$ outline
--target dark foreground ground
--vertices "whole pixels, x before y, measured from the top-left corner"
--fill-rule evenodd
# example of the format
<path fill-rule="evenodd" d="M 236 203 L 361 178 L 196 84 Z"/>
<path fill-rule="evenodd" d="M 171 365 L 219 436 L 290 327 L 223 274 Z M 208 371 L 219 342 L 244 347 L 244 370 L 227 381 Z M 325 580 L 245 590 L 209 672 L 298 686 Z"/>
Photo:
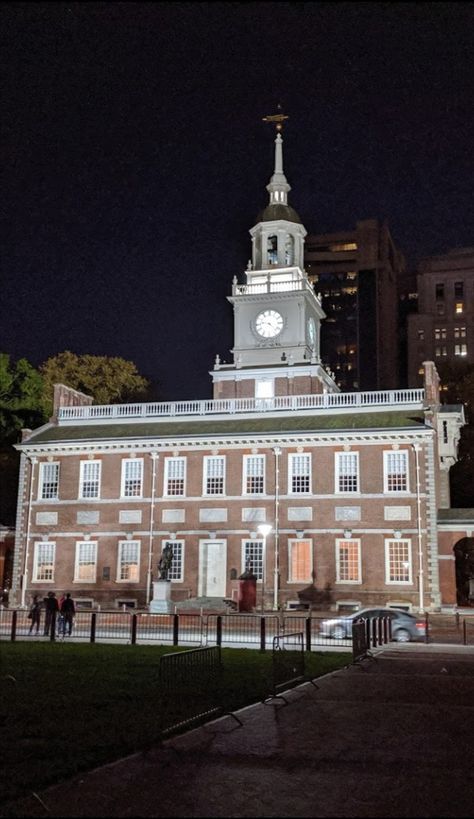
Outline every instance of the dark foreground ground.
<path fill-rule="evenodd" d="M 307 683 L 285 694 L 288 704 L 279 699 L 239 711 L 242 728 L 229 716 L 166 742 L 163 746 L 101 768 L 2 808 L 1 817 L 438 817 L 472 817 L 474 809 L 474 647 L 409 644 L 380 650 L 375 661 L 367 661 L 321 678 L 317 689 Z"/>

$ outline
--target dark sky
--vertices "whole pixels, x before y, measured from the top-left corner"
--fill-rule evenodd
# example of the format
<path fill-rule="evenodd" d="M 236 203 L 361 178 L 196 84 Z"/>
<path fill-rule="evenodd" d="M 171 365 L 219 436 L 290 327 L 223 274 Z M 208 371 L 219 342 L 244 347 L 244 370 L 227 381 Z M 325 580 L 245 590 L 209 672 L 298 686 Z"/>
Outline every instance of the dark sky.
<path fill-rule="evenodd" d="M 251 251 L 248 231 L 268 199 L 265 187 L 273 170 L 273 129 L 260 120 L 280 103 L 290 118 L 284 134 L 284 168 L 292 189 L 290 200 L 309 232 L 351 229 L 359 218 L 387 218 L 394 238 L 413 267 L 421 256 L 473 244 L 474 10 L 469 3 L 85 3 L 4 3 L 0 8 L 4 44 L 2 61 L 3 179 L 2 301 L 0 350 L 37 364 L 66 348 L 78 353 L 118 355 L 135 362 L 141 373 L 159 383 L 161 399 L 211 396 L 209 374 L 216 352 L 228 361 L 232 338 L 232 311 L 227 299 L 234 274 L 241 278 Z"/>

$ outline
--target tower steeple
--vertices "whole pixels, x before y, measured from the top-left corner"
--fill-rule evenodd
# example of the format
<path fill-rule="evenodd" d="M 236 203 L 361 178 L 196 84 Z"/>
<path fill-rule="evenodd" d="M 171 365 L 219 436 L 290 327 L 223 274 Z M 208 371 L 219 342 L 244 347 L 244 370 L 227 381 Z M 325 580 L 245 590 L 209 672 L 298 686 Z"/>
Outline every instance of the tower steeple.
<path fill-rule="evenodd" d="M 287 195 L 291 188 L 286 179 L 283 169 L 283 141 L 281 133 L 277 133 L 275 141 L 275 164 L 274 171 L 269 183 L 266 188 L 270 196 L 270 205 L 275 204 L 280 204 L 287 205 Z"/>

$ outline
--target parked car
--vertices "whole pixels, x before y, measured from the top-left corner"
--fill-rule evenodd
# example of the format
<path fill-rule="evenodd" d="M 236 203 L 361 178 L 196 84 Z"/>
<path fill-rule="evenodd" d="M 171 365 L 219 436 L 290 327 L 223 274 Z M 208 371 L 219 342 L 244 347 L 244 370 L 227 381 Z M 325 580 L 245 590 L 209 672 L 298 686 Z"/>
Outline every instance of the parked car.
<path fill-rule="evenodd" d="M 426 632 L 424 619 L 413 615 L 401 609 L 387 608 L 364 608 L 350 614 L 335 618 L 321 621 L 320 626 L 320 635 L 327 638 L 339 639 L 352 638 L 352 624 L 359 619 L 370 620 L 379 617 L 390 617 L 392 629 L 392 640 L 403 642 L 423 640 Z"/>

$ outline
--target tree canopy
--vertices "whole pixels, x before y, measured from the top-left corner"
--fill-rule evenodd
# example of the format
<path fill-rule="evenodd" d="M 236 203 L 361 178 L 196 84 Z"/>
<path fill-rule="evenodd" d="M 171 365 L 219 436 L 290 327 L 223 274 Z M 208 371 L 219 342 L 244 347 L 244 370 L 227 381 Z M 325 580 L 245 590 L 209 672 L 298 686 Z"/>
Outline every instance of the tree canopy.
<path fill-rule="evenodd" d="M 118 357 L 83 355 L 79 356 L 69 351 L 66 351 L 48 359 L 39 367 L 44 383 L 44 399 L 51 407 L 53 395 L 53 387 L 55 383 L 61 383 L 92 396 L 96 404 L 118 403 L 143 399 L 149 384 L 147 380 L 139 374 L 134 363 Z"/>
<path fill-rule="evenodd" d="M 21 428 L 37 427 L 46 420 L 43 407 L 44 382 L 41 376 L 24 357 L 15 363 L 11 362 L 8 354 L 0 352 L 0 439 L 3 444 L 17 442 Z"/>

